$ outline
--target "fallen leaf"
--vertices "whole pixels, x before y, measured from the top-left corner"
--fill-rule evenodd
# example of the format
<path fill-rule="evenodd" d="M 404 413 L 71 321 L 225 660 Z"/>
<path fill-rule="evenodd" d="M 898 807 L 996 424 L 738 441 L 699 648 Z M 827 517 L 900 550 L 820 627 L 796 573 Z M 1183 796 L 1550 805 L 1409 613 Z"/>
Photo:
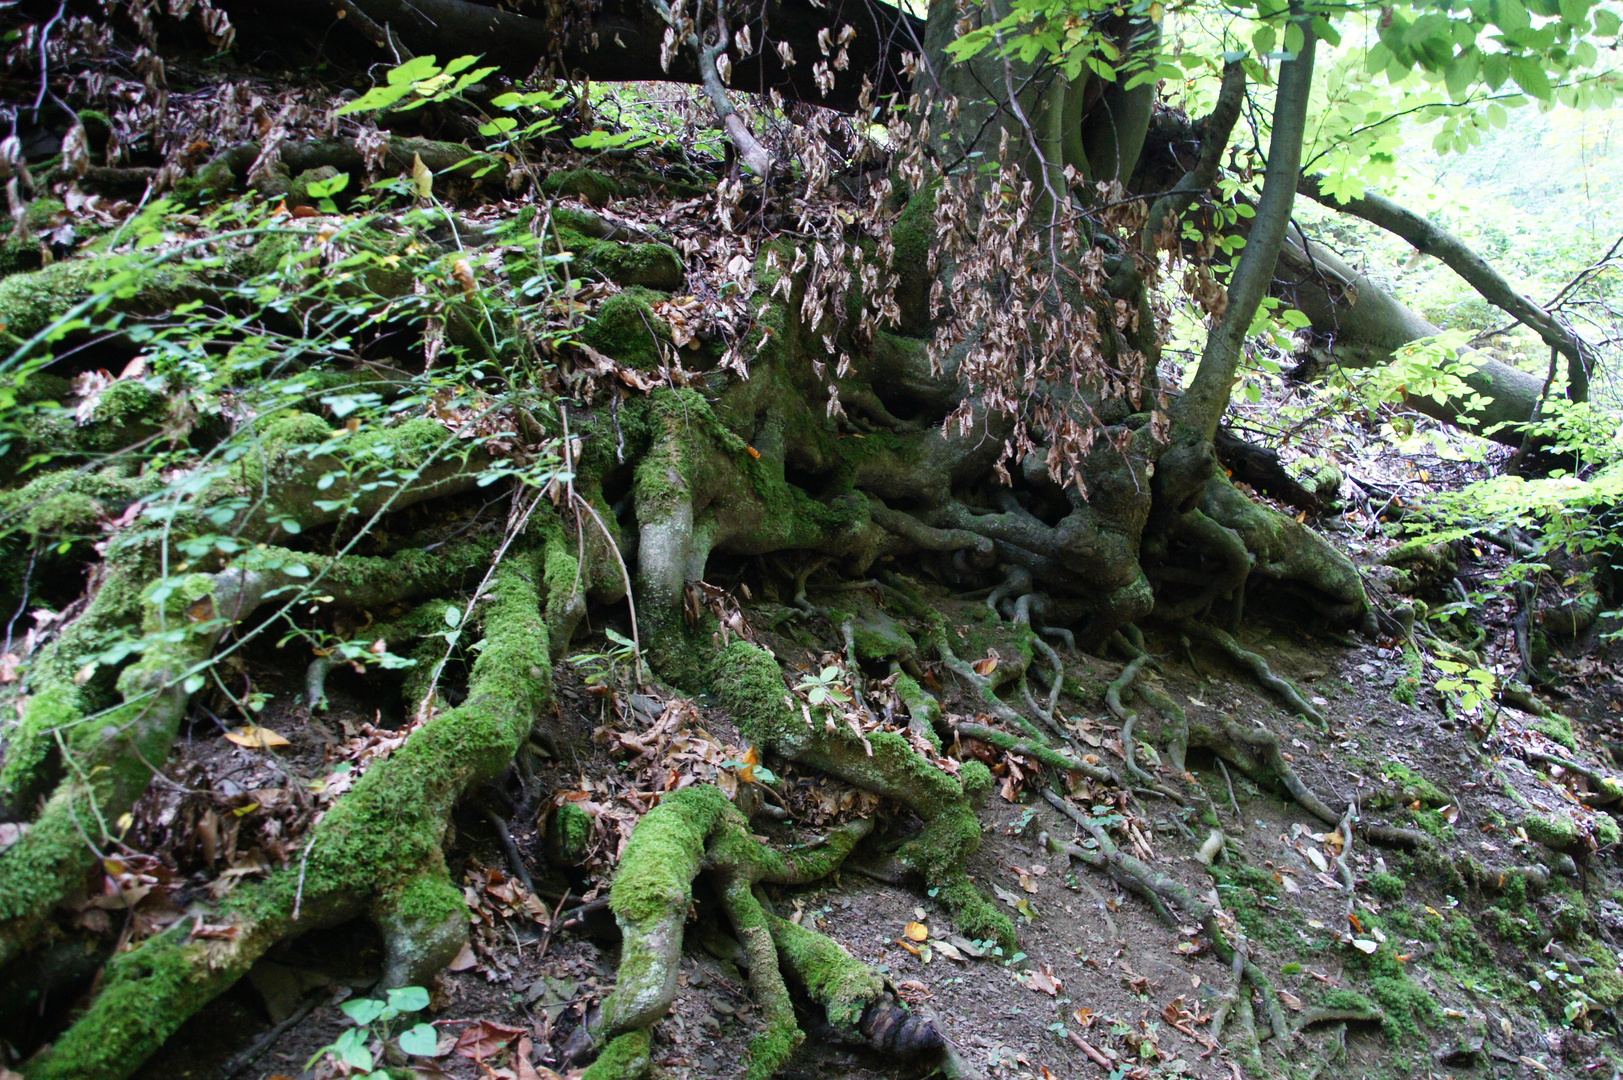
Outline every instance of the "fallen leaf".
<path fill-rule="evenodd" d="M 239 746 L 251 749 L 267 749 L 290 745 L 289 740 L 272 730 L 254 725 L 247 726 L 225 733 L 225 738 Z"/>
<path fill-rule="evenodd" d="M 458 1037 L 454 1049 L 457 1054 L 477 1061 L 494 1055 L 523 1035 L 528 1034 L 528 1029 L 497 1024 L 486 1020 L 481 1020 L 464 1029 Z"/>
<path fill-rule="evenodd" d="M 960 950 L 950 943 L 942 940 L 937 940 L 931 943 L 935 950 L 948 958 L 961 962 L 967 963 L 967 959 Z"/>
<path fill-rule="evenodd" d="M 470 944 L 465 943 L 456 958 L 452 960 L 448 966 L 448 971 L 459 972 L 467 970 L 476 965 L 477 960 Z"/>
<path fill-rule="evenodd" d="M 1054 976 L 1050 965 L 1044 963 L 1038 968 L 1026 972 L 1023 984 L 1034 991 L 1043 992 L 1051 996 L 1057 995 L 1063 984 L 1062 980 Z"/>
<path fill-rule="evenodd" d="M 1355 939 L 1350 943 L 1358 950 L 1366 954 L 1372 954 L 1378 950 L 1379 946 L 1377 942 L 1365 939 Z"/>
<path fill-rule="evenodd" d="M 997 653 L 993 652 L 987 657 L 977 661 L 973 665 L 973 670 L 978 674 L 984 677 L 993 673 L 999 664 L 1000 658 Z"/>
<path fill-rule="evenodd" d="M 1278 991 L 1281 1002 L 1294 1011 L 1300 1011 L 1304 1008 L 1302 1000 L 1283 988 Z"/>
<path fill-rule="evenodd" d="M 915 942 L 925 942 L 929 935 L 928 927 L 924 923 L 915 921 L 908 923 L 904 930 L 906 937 Z"/>

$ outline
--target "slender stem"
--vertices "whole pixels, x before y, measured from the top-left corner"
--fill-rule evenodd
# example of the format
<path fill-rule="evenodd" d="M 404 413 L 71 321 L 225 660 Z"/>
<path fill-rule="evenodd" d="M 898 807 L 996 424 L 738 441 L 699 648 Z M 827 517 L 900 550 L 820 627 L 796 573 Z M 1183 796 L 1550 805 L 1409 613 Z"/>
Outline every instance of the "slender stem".
<path fill-rule="evenodd" d="M 1298 54 L 1280 66 L 1265 182 L 1243 254 L 1228 284 L 1228 304 L 1218 326 L 1208 336 L 1195 376 L 1174 410 L 1174 422 L 1205 441 L 1212 439 L 1227 406 L 1245 337 L 1270 283 L 1289 225 L 1299 173 L 1313 71 L 1316 42 L 1311 19 L 1299 2 L 1292 2 L 1290 18 L 1300 27 L 1304 41 Z"/>

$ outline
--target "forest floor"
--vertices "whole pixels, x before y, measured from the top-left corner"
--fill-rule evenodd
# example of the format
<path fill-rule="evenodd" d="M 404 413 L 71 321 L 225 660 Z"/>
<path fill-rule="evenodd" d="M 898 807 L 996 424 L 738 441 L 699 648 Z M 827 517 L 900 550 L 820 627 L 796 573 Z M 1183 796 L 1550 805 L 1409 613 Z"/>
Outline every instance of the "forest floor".
<path fill-rule="evenodd" d="M 1174 640 L 1149 639 L 1160 687 L 1192 713 L 1223 714 L 1277 731 L 1308 786 L 1435 838 L 1432 852 L 1374 848 L 1355 835 L 1346 863 L 1354 884 L 1350 917 L 1341 832 L 1206 755 L 1188 761 L 1206 808 L 1146 795 L 1117 800 L 1083 790 L 1129 850 L 1232 914 L 1296 1026 L 1331 1010 L 1380 1009 L 1379 1023 L 1331 1018 L 1298 1032 L 1289 1053 L 1292 1076 L 1615 1076 L 1616 1044 L 1584 1030 L 1623 997 L 1614 941 L 1623 940 L 1623 882 L 1597 812 L 1580 805 L 1584 776 L 1528 760 L 1529 751 L 1604 765 L 1622 683 L 1609 662 L 1564 661 L 1572 727 L 1491 705 L 1492 732 L 1445 714 L 1425 681 L 1412 707 L 1393 697 L 1414 674 L 1396 641 L 1348 645 L 1254 622 L 1242 638 L 1326 712 L 1325 728 L 1287 714 L 1249 677 Z M 1018 921 L 1018 954 L 961 938 L 923 886 L 886 881 L 881 846 L 909 828 L 868 794 L 787 771 L 776 786 L 794 817 L 763 833 L 779 845 L 808 839 L 836 819 L 877 810 L 887 822 L 837 876 L 809 887 L 774 889 L 778 911 L 828 934 L 885 975 L 904 999 L 930 1010 L 964 1056 L 997 1078 L 1234 1077 L 1258 1074 L 1206 1035 L 1214 1003 L 1234 982 L 1190 926 L 1164 925 L 1142 900 L 1047 844 L 1076 841 L 1077 828 L 1035 793 L 1031 763 L 970 741 L 949 750 L 990 760 L 1000 785 L 980 812 L 984 838 L 970 872 Z M 616 852 L 657 791 L 734 775 L 745 752 L 727 715 L 709 701 L 603 681 L 604 652 L 559 665 L 558 715 L 548 722 L 551 759 L 516 793 L 509 832 L 540 897 L 517 882 L 490 813 L 461 811 L 450 856 L 476 917 L 474 946 L 433 983 L 429 1017 L 442 1035 L 436 1058 L 416 1061 L 420 1076 L 547 1078 L 582 1013 L 611 988 L 619 952 L 606 913 L 566 928 L 564 910 L 604 895 Z M 277 837 L 343 787 L 352 767 L 399 741 L 400 699 L 379 674 L 331 677 L 328 710 L 310 715 L 282 658 L 268 647 L 244 661 L 254 683 L 275 696 L 261 723 L 289 741 L 273 749 L 237 746 L 205 715 L 139 810 L 128 842 L 158 854 L 132 915 L 92 904 L 83 917 L 129 935 L 142 917 L 162 926 L 200 881 L 217 890 L 273 854 Z M 330 1065 L 305 1066 L 350 1025 L 338 1004 L 371 988 L 382 952 L 370 929 L 356 924 L 290 943 L 197 1017 L 139 1075 L 145 1078 L 331 1076 Z M 670 1078 L 738 1076 L 757 1021 L 739 946 L 701 889 L 673 1012 L 655 1028 L 655 1060 Z M 1120 730 L 1102 697 L 1121 664 L 1074 656 L 1059 715 L 1108 765 L 1121 763 Z M 913 1077 L 927 1070 L 834 1043 L 806 1013 L 807 1041 L 784 1077 Z M 762 599 L 747 610 L 781 659 L 815 673 L 830 631 Z M 566 802 L 588 811 L 596 828 L 583 866 L 549 870 L 548 819 Z M 986 605 L 940 596 L 952 624 L 986 623 Z M 1214 826 L 1227 840 L 1210 868 L 1197 855 Z M 1591 1013 L 1563 1023 L 1580 976 Z M 947 712 L 974 709 L 943 684 Z"/>

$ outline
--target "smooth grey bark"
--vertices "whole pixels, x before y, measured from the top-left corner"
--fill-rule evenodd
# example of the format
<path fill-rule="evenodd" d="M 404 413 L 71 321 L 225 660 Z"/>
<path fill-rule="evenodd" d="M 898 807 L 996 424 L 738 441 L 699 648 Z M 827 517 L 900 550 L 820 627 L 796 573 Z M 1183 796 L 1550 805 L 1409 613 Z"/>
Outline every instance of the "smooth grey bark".
<path fill-rule="evenodd" d="M 1363 273 L 1352 268 L 1335 253 L 1297 233 L 1286 239 L 1273 291 L 1310 318 L 1314 334 L 1323 344 L 1314 350 L 1321 361 L 1346 368 L 1365 368 L 1390 363 L 1397 348 L 1417 339 L 1442 332 Z M 1515 447 L 1522 442 L 1522 432 L 1506 425 L 1529 421 L 1544 389 L 1542 378 L 1470 350 L 1462 354 L 1471 367 L 1463 377 L 1468 387 L 1488 400 L 1481 408 L 1468 412 L 1463 402 L 1451 399 L 1440 403 L 1429 397 L 1412 397 L 1406 404 L 1422 413 Z"/>
<path fill-rule="evenodd" d="M 1344 203 L 1324 193 L 1317 175 L 1302 175 L 1297 191 L 1333 210 L 1361 218 L 1404 239 L 1422 253 L 1436 257 L 1472 286 L 1482 297 L 1534 331 L 1551 347 L 1568 360 L 1569 394 L 1577 401 L 1587 396 L 1588 374 L 1593 361 L 1584 342 L 1543 308 L 1518 292 L 1504 276 L 1464 241 L 1415 212 L 1382 195 L 1368 191 Z"/>

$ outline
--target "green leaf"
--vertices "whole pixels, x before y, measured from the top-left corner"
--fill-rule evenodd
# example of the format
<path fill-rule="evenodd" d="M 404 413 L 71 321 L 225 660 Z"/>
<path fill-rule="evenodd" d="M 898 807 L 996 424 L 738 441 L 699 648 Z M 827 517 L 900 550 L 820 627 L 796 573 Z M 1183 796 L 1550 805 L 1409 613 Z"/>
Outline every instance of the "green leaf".
<path fill-rule="evenodd" d="M 438 1039 L 437 1033 L 431 1024 L 423 1023 L 415 1026 L 402 1033 L 397 1040 L 400 1049 L 406 1054 L 416 1056 L 431 1056 L 437 1047 Z"/>
<path fill-rule="evenodd" d="M 389 85 L 410 87 L 414 82 L 429 79 L 441 72 L 434 55 L 415 57 L 387 72 L 387 81 Z"/>
<path fill-rule="evenodd" d="M 1522 90 L 1534 97 L 1544 101 L 1550 100 L 1553 91 L 1543 64 L 1537 60 L 1529 57 L 1521 56 L 1510 59 L 1511 77 Z"/>
<path fill-rule="evenodd" d="M 1593 21 L 1596 33 L 1601 36 L 1608 37 L 1615 37 L 1623 28 L 1623 16 L 1609 9 L 1601 8 L 1594 11 Z"/>
<path fill-rule="evenodd" d="M 326 180 L 314 181 L 308 184 L 306 188 L 308 195 L 314 198 L 324 198 L 329 197 L 345 190 L 349 182 L 349 174 L 341 172 Z"/>
<path fill-rule="evenodd" d="M 477 62 L 478 57 L 473 55 L 465 55 L 453 59 L 446 64 L 443 70 L 444 75 L 454 75 L 467 69 Z"/>
<path fill-rule="evenodd" d="M 373 88 L 356 100 L 345 105 L 337 110 L 338 115 L 375 111 L 387 108 L 408 95 L 411 91 L 410 85 L 397 86 L 391 85 Z"/>
<path fill-rule="evenodd" d="M 194 674 L 189 676 L 184 680 L 183 685 L 184 692 L 189 695 L 195 693 L 202 688 L 206 681 L 204 677 L 200 674 Z"/>
<path fill-rule="evenodd" d="M 409 986 L 388 990 L 388 1005 L 402 1013 L 421 1011 L 429 1006 L 430 998 L 427 990 L 419 986 Z"/>
<path fill-rule="evenodd" d="M 353 999 L 342 1004 L 339 1008 L 355 1023 L 364 1027 L 370 1024 L 380 1016 L 386 1007 L 385 1002 L 375 999 Z"/>
<path fill-rule="evenodd" d="M 1445 83 L 1450 94 L 1456 98 L 1461 98 L 1468 91 L 1475 80 L 1481 66 L 1481 55 L 1474 49 L 1455 58 L 1445 70 Z"/>
<path fill-rule="evenodd" d="M 461 625 L 462 615 L 461 609 L 453 605 L 448 605 L 445 609 L 443 615 L 444 621 L 448 627 L 454 629 Z"/>

